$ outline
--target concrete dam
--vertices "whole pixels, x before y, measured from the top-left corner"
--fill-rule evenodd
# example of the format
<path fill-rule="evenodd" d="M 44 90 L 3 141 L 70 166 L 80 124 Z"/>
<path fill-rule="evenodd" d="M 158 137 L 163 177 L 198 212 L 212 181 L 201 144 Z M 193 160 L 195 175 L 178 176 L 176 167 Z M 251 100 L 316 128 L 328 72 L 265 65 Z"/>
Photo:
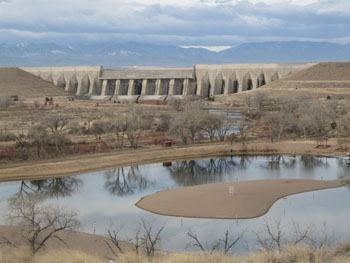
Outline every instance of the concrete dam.
<path fill-rule="evenodd" d="M 88 97 L 98 99 L 127 98 L 142 96 L 178 96 L 195 95 L 206 97 L 217 95 L 232 94 L 255 89 L 314 65 L 316 63 L 277 63 L 275 64 L 197 64 L 192 68 L 167 68 L 145 67 L 135 67 L 119 69 L 105 69 L 101 66 L 57 67 L 22 67 L 21 69 L 52 83 L 56 86 L 62 87 L 67 91 L 81 97 Z"/>

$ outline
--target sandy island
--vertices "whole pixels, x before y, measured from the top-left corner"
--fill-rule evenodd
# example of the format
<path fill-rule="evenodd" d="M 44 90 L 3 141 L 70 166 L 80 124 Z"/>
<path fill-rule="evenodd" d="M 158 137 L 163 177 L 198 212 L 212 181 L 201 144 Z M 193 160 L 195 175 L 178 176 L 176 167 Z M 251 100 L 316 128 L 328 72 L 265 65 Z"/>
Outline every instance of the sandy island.
<path fill-rule="evenodd" d="M 136 205 L 140 208 L 158 214 L 172 216 L 200 218 L 235 219 L 239 219 L 254 218 L 265 214 L 275 202 L 283 197 L 299 193 L 344 186 L 344 182 L 340 180 L 330 180 L 326 181 L 322 180 L 292 179 L 278 179 L 276 180 L 258 180 L 237 182 L 210 184 L 165 190 L 142 198 Z"/>

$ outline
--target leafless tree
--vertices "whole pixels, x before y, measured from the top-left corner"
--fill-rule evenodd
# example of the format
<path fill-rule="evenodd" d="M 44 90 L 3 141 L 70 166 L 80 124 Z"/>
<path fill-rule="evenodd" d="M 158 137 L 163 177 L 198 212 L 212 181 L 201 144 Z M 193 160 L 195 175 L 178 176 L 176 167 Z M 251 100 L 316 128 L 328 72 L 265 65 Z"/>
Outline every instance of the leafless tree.
<path fill-rule="evenodd" d="M 209 138 L 211 142 L 213 142 L 217 133 L 218 128 L 220 125 L 221 120 L 216 116 L 213 114 L 207 112 L 203 112 L 202 120 L 200 126 L 201 128 Z"/>
<path fill-rule="evenodd" d="M 93 123 L 91 129 L 90 128 L 91 133 L 95 136 L 96 140 L 101 140 L 103 134 L 107 132 L 108 131 L 108 127 L 107 123 L 100 121 L 98 121 Z"/>
<path fill-rule="evenodd" d="M 263 222 L 264 230 L 256 234 L 258 244 L 264 249 L 269 250 L 276 250 L 280 252 L 284 250 L 286 246 L 291 245 L 297 245 L 303 242 L 309 241 L 312 237 L 313 229 L 313 225 L 310 225 L 304 229 L 301 228 L 300 225 L 293 221 L 288 225 L 292 225 L 292 232 L 291 234 L 284 230 L 287 227 L 282 225 L 281 220 L 277 219 L 272 224 L 266 217 Z"/>
<path fill-rule="evenodd" d="M 167 103 L 172 109 L 176 111 L 180 111 L 181 107 L 183 103 L 183 101 L 181 99 L 177 98 L 170 98 Z"/>
<path fill-rule="evenodd" d="M 226 136 L 230 129 L 232 129 L 235 123 L 233 119 L 228 117 L 219 120 L 216 131 L 218 136 L 220 140 L 220 141 L 224 141 Z"/>
<path fill-rule="evenodd" d="M 129 108 L 129 110 L 125 117 L 126 117 L 127 121 L 127 125 L 126 134 L 129 142 L 132 148 L 137 148 L 139 144 L 139 140 L 142 133 L 146 130 L 151 128 L 152 127 L 153 119 L 153 115 L 149 112 L 145 112 L 140 109 L 133 108 Z"/>
<path fill-rule="evenodd" d="M 180 112 L 174 112 L 171 125 L 171 132 L 176 135 L 181 137 L 181 138 L 186 145 L 189 138 L 193 144 L 196 137 L 201 130 L 201 124 L 204 116 L 203 112 L 204 112 L 202 108 L 199 103 L 195 102 L 188 102 Z"/>
<path fill-rule="evenodd" d="M 144 232 L 141 238 L 141 241 L 146 251 L 147 256 L 151 257 L 152 256 L 153 256 L 155 251 L 157 247 L 161 241 L 161 233 L 164 229 L 164 225 L 162 226 L 153 233 L 153 224 L 149 224 L 142 220 L 142 227 Z"/>
<path fill-rule="evenodd" d="M 244 96 L 243 99 L 247 106 L 247 107 L 251 108 L 249 107 L 252 107 L 253 102 L 252 95 L 250 94 L 248 94 Z"/>
<path fill-rule="evenodd" d="M 276 138 L 280 139 L 286 131 L 289 127 L 290 128 L 293 123 L 293 116 L 290 112 L 284 111 L 278 111 L 270 113 L 269 113 L 264 116 L 263 123 L 267 126 L 272 143 L 275 137 Z"/>
<path fill-rule="evenodd" d="M 242 145 L 246 145 L 245 144 L 247 138 L 247 134 L 246 129 L 249 128 L 249 123 L 247 119 L 243 118 L 244 119 L 239 119 L 235 121 L 235 125 L 239 132 L 240 140 Z"/>
<path fill-rule="evenodd" d="M 141 223 L 138 228 L 135 232 L 135 237 L 130 241 L 132 242 L 135 249 L 136 254 L 140 254 L 139 253 L 140 248 L 144 245 L 144 242 L 141 236 Z"/>
<path fill-rule="evenodd" d="M 316 249 L 314 250 L 319 249 L 325 247 L 330 247 L 331 245 L 334 241 L 334 233 L 328 231 L 327 226 L 327 225 L 324 221 L 322 228 L 322 230 L 314 231 L 313 232 L 309 234 L 307 238 L 310 244 L 311 248 Z"/>
<path fill-rule="evenodd" d="M 253 103 L 255 107 L 259 110 L 262 110 L 265 105 L 266 101 L 267 101 L 267 97 L 265 92 L 263 91 L 259 91 L 257 92 L 256 92 L 253 98 Z"/>
<path fill-rule="evenodd" d="M 116 230 L 117 229 L 112 229 L 113 225 L 111 224 L 110 228 L 107 231 L 106 236 L 105 234 L 106 239 L 104 239 L 104 242 L 107 246 L 113 255 L 117 257 L 119 254 L 120 253 L 124 253 L 124 251 L 121 246 L 121 240 L 119 236 L 120 230 L 120 228 Z"/>
<path fill-rule="evenodd" d="M 314 103 L 304 108 L 301 108 L 300 110 L 302 114 L 299 121 L 299 126 L 303 133 L 305 139 L 307 135 L 311 135 L 319 137 L 326 137 L 327 133 L 331 127 L 330 123 L 331 123 L 334 117 L 334 110 L 330 109 L 329 104 Z"/>
<path fill-rule="evenodd" d="M 65 117 L 60 115 L 53 115 L 49 116 L 43 120 L 42 125 L 48 128 L 51 134 L 52 139 L 54 143 L 56 151 L 56 155 L 57 155 L 61 152 L 62 147 L 67 141 L 65 137 L 65 133 L 67 130 L 67 126 L 69 122 L 68 118 Z"/>
<path fill-rule="evenodd" d="M 232 240 L 230 239 L 229 232 L 227 229 L 224 236 L 224 239 L 220 239 L 221 243 L 223 243 L 224 247 L 224 252 L 226 256 L 231 250 L 233 246 L 234 247 L 239 241 L 243 236 L 244 234 L 244 232 L 240 233 Z"/>
<path fill-rule="evenodd" d="M 26 159 L 28 157 L 26 153 L 28 145 L 28 139 L 27 135 L 23 132 L 22 131 L 18 134 L 17 134 L 15 138 L 16 142 L 16 146 L 19 150 L 21 154 L 22 158 Z"/>
<path fill-rule="evenodd" d="M 28 132 L 28 138 L 31 140 L 32 144 L 36 146 L 37 157 L 40 158 L 41 156 L 42 149 L 47 145 L 49 141 L 49 137 L 47 131 L 45 127 L 41 125 L 37 125 L 37 126 L 30 127 L 29 131 Z"/>
<path fill-rule="evenodd" d="M 76 212 L 68 211 L 62 208 L 55 208 L 51 206 L 45 206 L 42 204 L 43 198 L 40 194 L 30 194 L 23 198 L 13 198 L 9 200 L 8 207 L 8 212 L 6 216 L 7 221 L 12 225 L 15 225 L 19 230 L 19 232 L 24 241 L 28 243 L 34 254 L 46 245 L 47 241 L 53 239 L 57 239 L 65 244 L 65 241 L 56 234 L 64 230 L 72 230 L 78 227 L 79 223 Z"/>
<path fill-rule="evenodd" d="M 197 235 L 191 231 L 187 233 L 187 235 L 191 240 L 187 247 L 196 247 L 200 249 L 204 254 L 209 253 L 207 252 L 212 253 L 215 251 L 220 249 L 220 247 L 223 247 L 223 253 L 228 254 L 231 250 L 242 238 L 244 234 L 244 232 L 239 233 L 235 238 L 230 237 L 229 232 L 227 229 L 225 233 L 223 239 L 219 239 L 215 241 L 210 245 L 204 244 L 200 241 Z"/>
<path fill-rule="evenodd" d="M 346 135 L 346 137 L 350 138 L 350 113 L 347 113 L 347 114 L 340 117 L 338 121 L 338 127 L 340 131 Z"/>
<path fill-rule="evenodd" d="M 128 123 L 129 123 L 125 115 L 120 115 L 116 117 L 115 116 L 112 129 L 113 131 L 112 139 L 115 144 L 116 147 L 120 149 L 121 149 L 124 147 L 124 143 L 126 132 L 128 129 Z"/>

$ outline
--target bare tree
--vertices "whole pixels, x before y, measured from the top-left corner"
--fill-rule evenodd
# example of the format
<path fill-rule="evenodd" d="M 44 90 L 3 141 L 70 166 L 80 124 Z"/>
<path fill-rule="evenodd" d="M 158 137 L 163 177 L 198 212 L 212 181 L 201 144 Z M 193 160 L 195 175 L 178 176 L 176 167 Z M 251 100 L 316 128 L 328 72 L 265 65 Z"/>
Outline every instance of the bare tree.
<path fill-rule="evenodd" d="M 310 240 L 312 236 L 313 229 L 313 225 L 310 225 L 304 229 L 301 228 L 300 225 L 293 221 L 288 225 L 292 225 L 292 232 L 291 234 L 284 230 L 287 226 L 282 226 L 281 220 L 277 219 L 272 224 L 266 217 L 263 224 L 264 226 L 264 230 L 256 234 L 258 244 L 263 248 L 267 250 L 277 250 L 278 252 L 282 252 L 286 246 L 291 245 L 297 245 L 303 242 Z"/>
<path fill-rule="evenodd" d="M 224 239 L 219 239 L 220 242 L 223 243 L 224 247 L 224 252 L 226 256 L 231 250 L 233 246 L 234 247 L 239 241 L 243 236 L 245 232 L 239 233 L 232 241 L 229 235 L 229 231 L 227 229 L 224 236 Z"/>
<path fill-rule="evenodd" d="M 200 126 L 201 128 L 209 138 L 211 142 L 213 142 L 217 133 L 217 131 L 221 121 L 218 117 L 213 114 L 207 112 L 203 112 L 202 120 Z"/>
<path fill-rule="evenodd" d="M 338 123 L 338 127 L 341 133 L 342 131 L 346 136 L 346 137 L 350 138 L 350 113 L 348 113 L 339 118 Z"/>
<path fill-rule="evenodd" d="M 143 219 L 142 221 L 142 227 L 144 232 L 142 238 L 141 236 L 141 240 L 148 256 L 150 257 L 153 256 L 155 251 L 157 247 L 161 241 L 161 232 L 163 231 L 164 227 L 164 225 L 162 226 L 157 230 L 153 234 L 153 224 L 147 224 Z"/>
<path fill-rule="evenodd" d="M 140 109 L 130 108 L 129 109 L 129 110 L 125 117 L 126 117 L 127 121 L 127 125 L 126 134 L 131 147 L 136 149 L 138 146 L 140 137 L 142 133 L 146 130 L 151 128 L 152 127 L 153 119 L 153 115 L 149 112 L 145 112 Z"/>
<path fill-rule="evenodd" d="M 10 224 L 18 227 L 21 236 L 29 245 L 34 254 L 44 247 L 48 240 L 57 239 L 65 244 L 65 241 L 56 234 L 64 230 L 72 230 L 78 227 L 79 223 L 76 212 L 68 211 L 62 208 L 54 208 L 50 206 L 45 206 L 42 204 L 43 198 L 40 194 L 29 194 L 24 198 L 13 198 L 9 200 L 8 207 L 8 211 L 6 218 Z"/>
<path fill-rule="evenodd" d="M 124 251 L 121 246 L 121 240 L 119 236 L 120 230 L 120 228 L 116 230 L 117 229 L 112 229 L 112 223 L 110 227 L 107 231 L 106 236 L 105 234 L 106 239 L 103 240 L 113 255 L 117 257 L 119 254 L 120 253 L 124 253 Z"/>
<path fill-rule="evenodd" d="M 232 129 L 234 125 L 234 120 L 232 118 L 226 117 L 227 118 L 220 119 L 219 123 L 218 123 L 216 131 L 218 136 L 219 136 L 220 141 L 224 141 L 226 136 L 230 129 Z"/>
<path fill-rule="evenodd" d="M 196 137 L 201 130 L 201 125 L 203 118 L 205 115 L 203 110 L 199 103 L 195 102 L 188 102 L 180 112 L 174 112 L 171 125 L 171 132 L 176 135 L 180 136 L 184 143 L 186 145 L 189 138 L 193 144 Z"/>
<path fill-rule="evenodd" d="M 96 140 L 101 140 L 103 134 L 105 134 L 108 130 L 108 124 L 104 122 L 100 121 L 98 121 L 93 123 L 91 128 L 90 129 L 91 133 L 95 135 Z"/>
<path fill-rule="evenodd" d="M 52 115 L 46 118 L 45 118 L 41 125 L 43 125 L 48 128 L 51 134 L 52 139 L 55 145 L 56 153 L 57 156 L 61 151 L 62 147 L 67 141 L 65 137 L 65 131 L 67 131 L 67 126 L 69 122 L 68 118 L 58 115 Z"/>
<path fill-rule="evenodd" d="M 210 245 L 204 244 L 200 241 L 196 234 L 192 232 L 191 231 L 187 233 L 187 235 L 191 240 L 187 247 L 196 247 L 200 249 L 204 254 L 211 253 L 215 251 L 220 249 L 221 246 L 225 255 L 229 253 L 234 246 L 241 240 L 244 234 L 244 232 L 239 233 L 235 238 L 230 237 L 229 232 L 227 229 L 225 233 L 223 239 L 219 239 L 215 241 Z"/>
<path fill-rule="evenodd" d="M 15 138 L 16 142 L 16 146 L 19 150 L 23 159 L 26 159 L 28 157 L 26 151 L 27 151 L 28 143 L 28 139 L 27 135 L 23 132 L 21 131 Z"/>
<path fill-rule="evenodd" d="M 28 137 L 32 142 L 32 144 L 36 146 L 37 157 L 40 158 L 42 150 L 47 144 L 49 140 L 48 134 L 46 129 L 45 127 L 41 125 L 37 125 L 30 128 L 28 132 Z"/>
<path fill-rule="evenodd" d="M 314 103 L 304 108 L 301 108 L 300 110 L 302 114 L 299 121 L 299 127 L 302 131 L 305 139 L 307 135 L 311 135 L 319 137 L 319 138 L 324 137 L 328 134 L 327 133 L 331 127 L 330 123 L 331 123 L 334 117 L 334 111 L 328 107 L 331 105 L 327 104 Z"/>
<path fill-rule="evenodd" d="M 263 91 L 257 91 L 259 92 L 255 92 L 255 94 L 253 98 L 253 103 L 255 107 L 259 110 L 262 110 L 265 105 L 265 104 L 267 100 L 266 93 Z"/>
<path fill-rule="evenodd" d="M 135 249 L 136 254 L 140 254 L 139 253 L 140 248 L 144 245 L 144 242 L 141 236 L 141 223 L 138 228 L 135 232 L 135 237 L 130 241 L 132 242 Z"/>
<path fill-rule="evenodd" d="M 117 148 L 121 149 L 124 147 L 124 143 L 126 132 L 128 129 L 128 123 L 129 123 L 126 116 L 124 115 L 120 115 L 114 119 L 114 123 L 112 128 L 113 132 L 112 140 L 114 141 Z"/>
<path fill-rule="evenodd" d="M 275 137 L 279 139 L 281 138 L 288 128 L 290 128 L 293 123 L 293 116 L 290 112 L 284 111 L 276 111 L 278 112 L 273 112 L 265 115 L 263 121 L 263 122 L 267 127 L 269 131 L 270 136 L 272 143 Z"/>
<path fill-rule="evenodd" d="M 247 119 L 243 118 L 244 119 L 240 119 L 236 120 L 235 125 L 239 132 L 240 140 L 242 145 L 246 145 L 245 144 L 247 138 L 247 134 L 246 129 L 249 128 L 249 123 Z"/>

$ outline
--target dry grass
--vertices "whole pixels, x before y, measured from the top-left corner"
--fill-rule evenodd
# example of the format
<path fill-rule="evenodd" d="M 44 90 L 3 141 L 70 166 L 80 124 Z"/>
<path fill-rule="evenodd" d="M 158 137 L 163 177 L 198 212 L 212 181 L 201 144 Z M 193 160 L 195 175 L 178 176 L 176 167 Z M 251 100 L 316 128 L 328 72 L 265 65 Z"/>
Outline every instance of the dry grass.
<path fill-rule="evenodd" d="M 122 254 L 114 261 L 106 258 L 99 258 L 80 252 L 67 249 L 53 250 L 49 250 L 39 253 L 34 256 L 31 254 L 30 250 L 24 247 L 18 248 L 14 248 L 4 247 L 0 248 L 0 263 L 102 263 L 106 262 L 131 263 L 141 263 L 145 262 L 162 263 L 205 263 L 209 262 L 216 263 L 238 263 L 242 262 L 249 263 L 346 263 L 350 262 L 349 246 L 349 242 L 339 244 L 334 250 L 327 248 L 323 248 L 315 250 L 307 247 L 291 246 L 287 248 L 285 252 L 279 253 L 276 251 L 263 251 L 250 254 L 246 257 L 241 258 L 237 257 L 226 256 L 220 253 L 207 254 L 189 253 L 179 253 L 159 254 L 152 258 L 148 258 L 143 255 L 138 255 L 133 252 L 129 252 Z"/>

